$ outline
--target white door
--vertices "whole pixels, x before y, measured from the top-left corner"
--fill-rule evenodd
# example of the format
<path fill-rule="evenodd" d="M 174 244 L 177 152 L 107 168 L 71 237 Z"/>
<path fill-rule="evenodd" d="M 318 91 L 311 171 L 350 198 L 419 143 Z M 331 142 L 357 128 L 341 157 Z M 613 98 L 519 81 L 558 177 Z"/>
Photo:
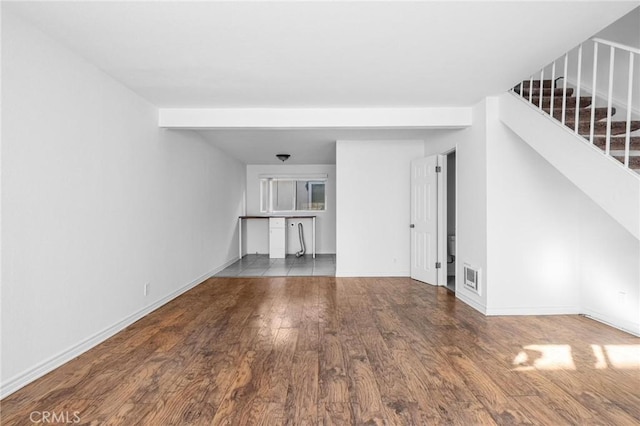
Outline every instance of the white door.
<path fill-rule="evenodd" d="M 436 171 L 437 161 L 437 155 L 413 160 L 411 166 L 411 278 L 434 285 L 438 285 L 438 276 L 436 267 L 437 257 L 437 175 Z"/>

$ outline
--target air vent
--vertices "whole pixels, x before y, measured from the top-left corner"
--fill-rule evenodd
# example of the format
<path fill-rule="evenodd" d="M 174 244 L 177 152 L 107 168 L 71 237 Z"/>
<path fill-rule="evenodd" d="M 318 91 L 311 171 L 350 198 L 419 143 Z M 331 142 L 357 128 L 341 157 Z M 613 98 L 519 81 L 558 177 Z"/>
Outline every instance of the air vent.
<path fill-rule="evenodd" d="M 464 264 L 463 268 L 464 276 L 464 282 L 465 288 L 469 289 L 478 294 L 480 294 L 480 269 L 475 269 L 468 264 Z"/>

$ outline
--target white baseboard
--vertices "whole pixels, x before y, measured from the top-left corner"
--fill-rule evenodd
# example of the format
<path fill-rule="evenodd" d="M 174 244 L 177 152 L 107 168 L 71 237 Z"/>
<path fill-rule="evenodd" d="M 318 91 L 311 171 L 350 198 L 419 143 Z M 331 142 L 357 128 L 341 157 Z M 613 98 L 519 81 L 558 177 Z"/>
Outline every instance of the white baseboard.
<path fill-rule="evenodd" d="M 493 308 L 486 309 L 486 316 L 522 316 L 529 315 L 527 316 L 538 315 L 576 315 L 580 313 L 579 307 L 575 306 L 561 306 L 557 307 L 553 306 L 547 307 L 544 306 L 540 307 L 515 307 Z"/>
<path fill-rule="evenodd" d="M 241 259 L 237 256 L 226 262 L 222 265 L 216 268 L 206 275 L 208 275 L 207 279 L 212 276 L 223 270 L 229 266 Z"/>
<path fill-rule="evenodd" d="M 205 281 L 239 259 L 236 257 L 223 265 L 197 278 L 186 285 L 140 310 L 135 312 L 109 327 L 89 337 L 52 357 L 13 377 L 0 384 L 0 399 L 2 399 L 85 352 L 103 342 L 145 316 L 201 283 Z"/>
<path fill-rule="evenodd" d="M 336 277 L 410 277 L 410 271 L 373 271 L 352 271 L 336 270 Z"/>
<path fill-rule="evenodd" d="M 460 291 L 456 291 L 455 296 L 456 294 L 456 298 L 475 309 L 481 313 L 486 315 L 486 306 L 483 305 L 470 298 L 461 292 Z"/>
<path fill-rule="evenodd" d="M 584 315 L 594 320 L 605 324 L 636 336 L 640 336 L 640 323 L 631 321 L 621 320 L 617 318 L 614 318 L 606 314 L 588 309 L 583 309 L 582 312 Z"/>

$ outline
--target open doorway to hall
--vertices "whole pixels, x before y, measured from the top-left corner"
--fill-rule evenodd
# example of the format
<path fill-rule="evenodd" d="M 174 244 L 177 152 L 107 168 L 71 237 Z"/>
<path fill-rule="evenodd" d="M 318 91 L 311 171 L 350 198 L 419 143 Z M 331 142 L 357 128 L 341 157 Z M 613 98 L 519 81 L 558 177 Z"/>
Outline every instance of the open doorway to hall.
<path fill-rule="evenodd" d="M 456 272 L 456 153 L 455 150 L 446 154 L 446 172 L 445 176 L 446 182 L 445 186 L 446 220 L 447 243 L 446 256 L 447 263 L 446 268 L 446 287 L 451 291 L 455 292 Z"/>

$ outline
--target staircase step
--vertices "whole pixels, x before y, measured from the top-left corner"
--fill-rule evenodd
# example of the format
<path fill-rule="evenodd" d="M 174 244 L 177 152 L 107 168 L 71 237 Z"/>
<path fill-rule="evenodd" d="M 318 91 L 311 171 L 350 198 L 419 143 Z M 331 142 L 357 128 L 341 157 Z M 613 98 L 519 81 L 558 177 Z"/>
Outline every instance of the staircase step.
<path fill-rule="evenodd" d="M 535 88 L 540 88 L 540 81 L 539 79 L 537 80 L 533 80 L 533 82 L 526 80 L 521 83 L 524 88 L 527 89 L 530 87 Z M 550 88 L 557 85 L 553 85 L 553 80 L 543 80 L 543 87 L 546 88 Z M 522 85 L 519 84 L 514 87 L 520 89 L 518 88 Z"/>
<path fill-rule="evenodd" d="M 591 97 L 580 97 L 579 107 L 583 108 L 591 105 Z M 550 107 L 551 101 L 551 96 L 544 96 L 542 99 L 543 108 L 548 112 Z M 566 100 L 566 108 L 575 108 L 577 99 L 574 97 L 568 97 Z M 554 96 L 554 110 L 562 108 L 562 97 Z M 532 98 L 532 103 L 537 106 L 539 105 L 540 99 L 537 95 Z"/>
<path fill-rule="evenodd" d="M 640 156 L 630 156 L 629 159 L 629 168 L 634 169 L 639 169 L 640 167 Z M 612 157 L 624 164 L 624 156 L 616 156 Z"/>
<path fill-rule="evenodd" d="M 610 142 L 610 150 L 625 150 L 625 137 L 611 137 Z M 598 147 L 603 150 L 605 149 L 606 140 L 606 136 L 594 136 L 594 144 Z M 640 150 L 640 136 L 634 136 L 630 138 L 630 150 Z M 583 137 L 589 138 L 589 134 Z"/>
<path fill-rule="evenodd" d="M 611 126 L 611 135 L 621 135 L 626 133 L 626 121 L 612 121 Z M 606 135 L 606 121 L 599 121 L 594 123 L 594 135 Z M 582 120 L 579 124 L 579 133 L 584 136 L 588 139 L 590 132 L 590 122 L 582 122 Z M 632 132 L 636 130 L 640 129 L 640 121 L 636 120 L 630 122 Z M 571 125 L 567 123 L 568 126 L 571 127 Z"/>
<path fill-rule="evenodd" d="M 551 89 L 549 88 L 543 88 L 542 93 L 543 97 L 550 96 L 553 89 L 554 97 L 558 97 L 561 99 L 563 92 L 562 88 Z M 538 88 L 534 88 L 530 91 L 526 85 L 522 92 L 524 97 L 528 97 L 530 92 L 532 93 L 532 96 L 539 96 L 541 91 L 542 90 Z M 574 88 L 567 88 L 566 93 L 566 97 L 571 97 L 574 91 Z M 519 94 L 521 89 L 515 87 L 515 92 Z"/>
<path fill-rule="evenodd" d="M 567 108 L 565 111 L 565 124 L 572 126 L 575 122 L 575 118 L 576 108 Z M 580 122 L 590 122 L 591 118 L 591 108 L 584 108 L 579 111 L 579 118 Z M 595 108 L 595 121 L 597 121 L 607 118 L 608 110 L 605 106 L 600 108 Z M 556 109 L 554 104 L 553 117 L 561 121 L 562 113 L 562 109 Z M 616 110 L 612 107 L 612 116 L 615 115 Z M 547 110 L 548 113 L 548 107 Z"/>

